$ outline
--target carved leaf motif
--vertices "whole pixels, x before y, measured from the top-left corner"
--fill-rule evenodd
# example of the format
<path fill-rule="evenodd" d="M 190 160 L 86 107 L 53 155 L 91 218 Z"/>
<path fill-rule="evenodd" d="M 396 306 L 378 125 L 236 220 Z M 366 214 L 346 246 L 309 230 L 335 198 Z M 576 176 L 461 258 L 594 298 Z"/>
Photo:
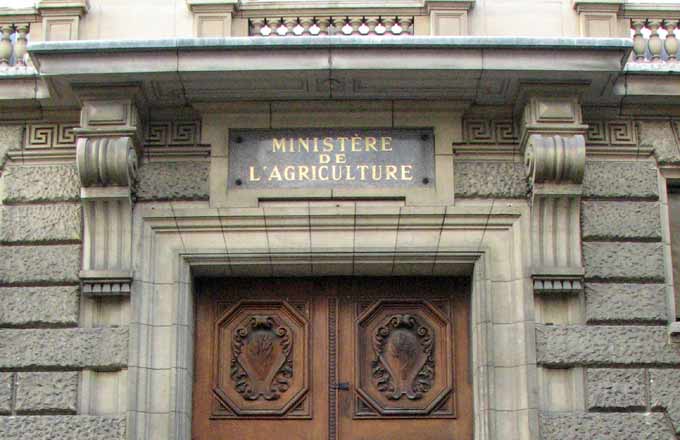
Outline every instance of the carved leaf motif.
<path fill-rule="evenodd" d="M 291 332 L 287 327 L 277 324 L 275 318 L 270 316 L 251 316 L 247 325 L 236 329 L 233 336 L 232 346 L 231 375 L 237 391 L 247 400 L 257 400 L 261 398 L 267 400 L 277 400 L 290 386 L 290 380 L 293 376 L 292 361 L 290 357 L 292 350 Z"/>
<path fill-rule="evenodd" d="M 407 314 L 398 314 L 390 317 L 379 327 L 375 335 L 373 345 L 375 356 L 372 362 L 372 375 L 377 389 L 385 394 L 389 400 L 400 400 L 404 395 L 411 400 L 419 400 L 423 394 L 431 389 L 434 379 L 433 340 L 432 331 L 427 326 L 420 324 L 416 316 Z"/>

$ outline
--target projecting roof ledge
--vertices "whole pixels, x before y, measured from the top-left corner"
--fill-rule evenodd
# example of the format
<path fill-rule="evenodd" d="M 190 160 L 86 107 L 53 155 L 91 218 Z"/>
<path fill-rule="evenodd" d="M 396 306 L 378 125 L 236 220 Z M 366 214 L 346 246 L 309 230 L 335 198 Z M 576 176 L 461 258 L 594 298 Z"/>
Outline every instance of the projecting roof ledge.
<path fill-rule="evenodd" d="M 328 37 L 303 37 L 281 38 L 246 37 L 216 38 L 176 38 L 149 40 L 94 40 L 39 42 L 29 44 L 29 52 L 36 55 L 52 53 L 127 52 L 157 50 L 210 50 L 276 49 L 363 48 L 438 49 L 544 49 L 567 50 L 630 50 L 633 42 L 627 38 L 577 38 L 555 37 L 499 37 L 467 36 L 418 36 L 398 38 L 370 37 L 330 36 Z"/>

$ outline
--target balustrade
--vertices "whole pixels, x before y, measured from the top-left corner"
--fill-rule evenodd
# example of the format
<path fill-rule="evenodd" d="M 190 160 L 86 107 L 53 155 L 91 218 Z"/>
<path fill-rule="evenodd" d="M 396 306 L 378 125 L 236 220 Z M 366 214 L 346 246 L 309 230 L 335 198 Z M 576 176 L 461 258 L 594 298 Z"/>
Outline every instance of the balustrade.
<path fill-rule="evenodd" d="M 0 24 L 0 70 L 6 69 L 13 66 L 20 67 L 26 67 L 28 62 L 27 49 L 27 45 L 29 36 L 30 28 L 29 24 Z"/>
<path fill-rule="evenodd" d="M 250 18 L 249 23 L 249 35 L 266 37 L 285 36 L 353 35 L 365 36 L 366 35 L 383 36 L 414 35 L 414 17 L 347 17 L 306 17 Z"/>
<path fill-rule="evenodd" d="M 677 62 L 679 56 L 678 31 L 679 20 L 677 18 L 667 19 L 650 18 L 644 19 L 635 18 L 631 20 L 631 26 L 633 38 L 633 62 Z"/>

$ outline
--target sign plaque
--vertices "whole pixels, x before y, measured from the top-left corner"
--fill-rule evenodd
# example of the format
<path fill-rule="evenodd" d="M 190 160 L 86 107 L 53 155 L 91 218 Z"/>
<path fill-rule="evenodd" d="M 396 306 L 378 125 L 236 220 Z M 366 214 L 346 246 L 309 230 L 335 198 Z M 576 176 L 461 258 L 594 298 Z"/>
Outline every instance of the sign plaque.
<path fill-rule="evenodd" d="M 312 129 L 231 130 L 229 141 L 229 189 L 321 188 L 355 187 L 360 188 L 427 188 L 435 185 L 433 131 L 429 129 L 321 129 Z"/>

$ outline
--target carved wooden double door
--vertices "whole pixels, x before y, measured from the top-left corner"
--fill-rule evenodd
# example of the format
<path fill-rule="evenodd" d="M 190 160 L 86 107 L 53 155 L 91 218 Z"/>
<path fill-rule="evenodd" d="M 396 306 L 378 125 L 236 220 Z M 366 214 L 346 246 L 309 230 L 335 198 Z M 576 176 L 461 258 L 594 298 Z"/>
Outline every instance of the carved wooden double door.
<path fill-rule="evenodd" d="M 193 439 L 198 440 L 337 440 L 472 439 L 472 396 L 469 354 L 469 297 L 465 283 L 450 279 L 426 278 L 319 278 L 315 279 L 230 279 L 201 281 L 198 288 L 195 345 L 195 381 L 193 397 Z"/>

